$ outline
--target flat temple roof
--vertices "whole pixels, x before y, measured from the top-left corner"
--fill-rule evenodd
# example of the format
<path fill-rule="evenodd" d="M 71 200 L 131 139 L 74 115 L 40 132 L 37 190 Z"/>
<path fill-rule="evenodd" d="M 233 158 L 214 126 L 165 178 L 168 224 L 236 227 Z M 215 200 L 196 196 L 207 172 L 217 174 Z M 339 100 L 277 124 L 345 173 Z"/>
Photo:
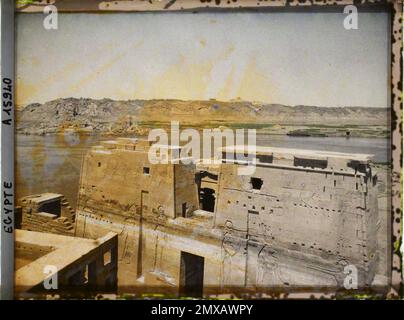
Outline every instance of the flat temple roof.
<path fill-rule="evenodd" d="M 62 198 L 63 196 L 62 194 L 50 193 L 43 193 L 41 194 L 37 194 L 24 197 L 23 199 L 26 199 L 35 202 L 39 203 L 41 202 L 45 202 L 49 200 L 56 200 Z"/>
<path fill-rule="evenodd" d="M 297 157 L 305 157 L 310 158 L 310 157 L 333 158 L 338 158 L 350 160 L 365 161 L 371 160 L 374 155 L 370 154 L 351 153 L 333 152 L 324 151 L 318 150 L 294 149 L 295 148 L 284 148 L 268 147 L 256 146 L 256 153 L 261 154 L 266 154 L 270 155 L 275 154 L 289 154 L 293 155 Z M 229 146 L 221 148 L 221 152 L 233 152 L 240 153 L 248 151 L 247 147 L 242 145 L 236 145 L 234 146 Z"/>
<path fill-rule="evenodd" d="M 51 265 L 56 266 L 58 271 L 61 271 L 77 262 L 86 255 L 99 248 L 104 243 L 117 236 L 114 232 L 109 232 L 104 236 L 95 240 L 75 237 L 17 229 L 16 232 L 16 242 L 27 246 L 33 245 L 35 246 L 52 247 L 52 251 L 29 263 L 15 271 L 15 282 L 17 291 L 25 291 L 42 283 L 47 276 L 44 272 L 46 266 Z M 16 254 L 18 258 L 19 251 L 17 246 Z"/>

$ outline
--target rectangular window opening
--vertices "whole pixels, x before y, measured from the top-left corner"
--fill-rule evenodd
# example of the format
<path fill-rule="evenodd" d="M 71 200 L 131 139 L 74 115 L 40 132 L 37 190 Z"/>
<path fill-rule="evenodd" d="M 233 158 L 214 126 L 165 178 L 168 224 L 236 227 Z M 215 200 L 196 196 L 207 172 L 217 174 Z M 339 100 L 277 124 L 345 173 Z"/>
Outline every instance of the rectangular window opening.
<path fill-rule="evenodd" d="M 263 180 L 259 178 L 256 178 L 252 177 L 250 183 L 251 181 L 252 188 L 255 190 L 260 190 L 263 184 Z"/>

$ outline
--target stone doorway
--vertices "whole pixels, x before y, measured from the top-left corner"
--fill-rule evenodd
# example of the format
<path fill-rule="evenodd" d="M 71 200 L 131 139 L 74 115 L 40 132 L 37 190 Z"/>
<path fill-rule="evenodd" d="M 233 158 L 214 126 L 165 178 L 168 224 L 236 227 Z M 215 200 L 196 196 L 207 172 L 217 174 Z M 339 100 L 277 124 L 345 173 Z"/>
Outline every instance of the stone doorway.
<path fill-rule="evenodd" d="M 202 297 L 203 293 L 204 262 L 204 258 L 200 256 L 185 252 L 181 251 L 180 277 L 180 295 L 184 296 L 193 297 Z"/>
<path fill-rule="evenodd" d="M 213 212 L 214 212 L 215 206 L 216 197 L 215 190 L 214 190 L 210 188 L 202 188 L 200 194 L 200 199 L 201 209 L 206 211 Z"/>

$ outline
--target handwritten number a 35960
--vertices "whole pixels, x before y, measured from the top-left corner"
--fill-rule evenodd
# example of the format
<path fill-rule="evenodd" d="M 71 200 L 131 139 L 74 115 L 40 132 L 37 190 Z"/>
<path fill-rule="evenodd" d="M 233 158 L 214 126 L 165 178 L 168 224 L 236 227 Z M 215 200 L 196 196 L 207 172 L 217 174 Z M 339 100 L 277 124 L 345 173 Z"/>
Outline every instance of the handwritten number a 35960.
<path fill-rule="evenodd" d="M 11 125 L 12 123 L 12 115 L 13 109 L 12 111 L 13 103 L 13 84 L 11 79 L 7 78 L 3 78 L 2 82 L 3 90 L 2 96 L 3 100 L 2 105 L 2 110 L 5 114 L 4 118 L 1 122 L 6 125 Z"/>

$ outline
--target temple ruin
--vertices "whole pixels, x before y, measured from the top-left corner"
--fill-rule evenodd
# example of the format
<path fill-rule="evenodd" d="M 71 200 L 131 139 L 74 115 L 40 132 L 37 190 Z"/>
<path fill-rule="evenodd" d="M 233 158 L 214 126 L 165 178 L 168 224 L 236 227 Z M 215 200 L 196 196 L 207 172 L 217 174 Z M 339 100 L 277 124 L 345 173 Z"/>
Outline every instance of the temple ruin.
<path fill-rule="evenodd" d="M 15 213 L 16 219 L 16 228 L 20 228 L 26 230 L 42 232 L 46 232 L 65 235 L 74 235 L 75 212 L 62 194 L 44 193 L 42 194 L 32 195 L 24 197 L 20 200 L 21 206 L 16 207 Z"/>
<path fill-rule="evenodd" d="M 247 164 L 233 155 L 245 150 L 236 146 L 224 148 L 220 163 L 209 165 L 174 161 L 163 164 L 151 164 L 148 158 L 149 142 L 135 139 L 119 138 L 93 147 L 85 156 L 82 167 L 74 233 L 76 237 L 97 239 L 112 231 L 118 234 L 118 286 L 124 291 L 136 290 L 198 296 L 242 290 L 242 292 L 302 290 L 312 290 L 320 288 L 340 289 L 346 276 L 345 267 L 352 266 L 358 271 L 358 286 L 362 288 L 372 285 L 378 260 L 376 234 L 379 223 L 376 187 L 377 177 L 372 170 L 370 155 L 258 147 L 255 154 L 247 159 L 256 161 L 256 171 L 252 176 L 238 175 L 236 169 Z M 169 146 L 170 155 L 177 149 Z"/>

